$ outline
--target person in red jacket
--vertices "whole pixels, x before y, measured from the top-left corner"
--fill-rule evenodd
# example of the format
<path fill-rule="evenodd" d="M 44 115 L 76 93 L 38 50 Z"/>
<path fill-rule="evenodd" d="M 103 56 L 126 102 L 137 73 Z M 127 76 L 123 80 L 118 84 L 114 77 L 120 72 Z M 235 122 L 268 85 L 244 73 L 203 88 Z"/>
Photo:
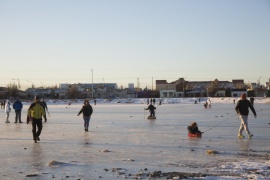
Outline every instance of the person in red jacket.
<path fill-rule="evenodd" d="M 84 124 L 85 132 L 88 132 L 89 124 L 91 116 L 93 112 L 92 106 L 90 104 L 88 100 L 84 100 L 84 105 L 83 105 L 81 110 L 79 111 L 78 116 L 82 113 L 83 113 Z"/>
<path fill-rule="evenodd" d="M 249 138 L 250 138 L 254 135 L 250 133 L 248 126 L 248 121 L 249 107 L 253 113 L 255 118 L 257 117 L 256 111 L 255 110 L 253 106 L 250 101 L 246 99 L 246 95 L 244 92 L 241 96 L 241 98 L 237 103 L 236 107 L 235 108 L 236 111 L 239 116 L 239 118 L 241 122 L 240 127 L 238 133 L 238 138 L 244 138 L 243 134 L 242 136 L 242 132 L 245 128 L 245 130 Z"/>

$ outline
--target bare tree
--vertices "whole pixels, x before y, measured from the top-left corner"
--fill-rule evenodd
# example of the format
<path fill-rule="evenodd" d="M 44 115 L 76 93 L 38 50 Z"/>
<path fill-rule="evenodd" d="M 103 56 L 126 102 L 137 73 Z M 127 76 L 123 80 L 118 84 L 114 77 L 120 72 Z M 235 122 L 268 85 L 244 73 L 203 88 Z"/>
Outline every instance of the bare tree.
<path fill-rule="evenodd" d="M 14 83 L 9 83 L 7 86 L 7 95 L 12 97 L 16 97 L 17 96 L 19 91 L 19 87 Z"/>

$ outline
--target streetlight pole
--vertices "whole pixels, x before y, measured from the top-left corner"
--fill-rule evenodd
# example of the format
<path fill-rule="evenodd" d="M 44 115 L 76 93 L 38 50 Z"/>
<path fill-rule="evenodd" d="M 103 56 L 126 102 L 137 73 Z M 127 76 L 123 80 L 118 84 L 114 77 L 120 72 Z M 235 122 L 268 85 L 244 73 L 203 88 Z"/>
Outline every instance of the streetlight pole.
<path fill-rule="evenodd" d="M 94 99 L 93 84 L 93 69 L 91 69 L 92 75 L 92 99 Z"/>
<path fill-rule="evenodd" d="M 185 97 L 185 78 L 187 77 L 183 77 L 183 97 Z"/>
<path fill-rule="evenodd" d="M 32 84 L 31 88 L 35 87 L 34 86 L 34 83 L 32 81 L 28 80 L 25 81 L 33 83 Z"/>

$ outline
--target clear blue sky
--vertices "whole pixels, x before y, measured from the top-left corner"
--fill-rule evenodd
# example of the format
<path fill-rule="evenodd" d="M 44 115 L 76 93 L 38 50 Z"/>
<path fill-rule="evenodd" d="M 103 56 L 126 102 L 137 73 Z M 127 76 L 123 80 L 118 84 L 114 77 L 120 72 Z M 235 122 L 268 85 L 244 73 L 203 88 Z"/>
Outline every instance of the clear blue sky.
<path fill-rule="evenodd" d="M 0 86 L 5 86 L 9 83 L 17 83 L 18 78 L 23 88 L 28 87 L 33 83 L 37 86 L 45 86 L 63 83 L 92 83 L 92 68 L 94 83 L 116 83 L 125 87 L 130 83 L 134 83 L 137 87 L 137 78 L 139 78 L 141 88 L 152 87 L 152 77 L 154 81 L 159 79 L 171 82 L 184 76 L 187 81 L 208 81 L 216 79 L 221 80 L 243 79 L 247 82 L 256 82 L 260 79 L 261 85 L 270 79 L 270 0 L 264 0 L 195 0 L 82 0 L 78 1 L 64 0 L 48 0 L 44 1 L 32 0 L 0 0 Z"/>

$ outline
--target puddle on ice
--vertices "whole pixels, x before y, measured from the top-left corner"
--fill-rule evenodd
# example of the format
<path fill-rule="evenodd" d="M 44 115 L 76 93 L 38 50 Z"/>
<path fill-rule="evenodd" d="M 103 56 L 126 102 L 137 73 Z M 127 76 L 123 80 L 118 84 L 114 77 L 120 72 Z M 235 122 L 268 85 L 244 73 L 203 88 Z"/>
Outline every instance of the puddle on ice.
<path fill-rule="evenodd" d="M 256 119 L 250 114 L 249 119 L 250 129 L 255 136 L 251 139 L 237 139 L 237 133 L 239 126 L 239 121 L 234 111 L 234 103 L 219 103 L 212 100 L 212 109 L 204 109 L 202 104 L 168 104 L 156 105 L 156 120 L 147 120 L 148 111 L 144 111 L 146 104 L 123 104 L 119 103 L 113 104 L 105 103 L 93 105 L 94 112 L 91 119 L 89 132 L 84 132 L 82 116 L 76 116 L 82 104 L 78 102 L 70 105 L 53 103 L 48 103 L 50 114 L 48 122 L 43 124 L 43 130 L 40 137 L 41 141 L 35 144 L 32 139 L 31 132 L 31 125 L 13 123 L 15 113 L 11 112 L 10 119 L 12 123 L 6 124 L 4 111 L 1 110 L 2 123 L 0 125 L 0 141 L 1 149 L 0 154 L 2 158 L 0 173 L 0 179 L 121 179 L 132 179 L 136 178 L 145 179 L 191 179 L 270 179 L 270 169 L 270 136 L 269 132 L 270 124 L 270 105 L 265 103 L 254 105 L 259 115 Z M 206 131 L 201 138 L 187 138 L 187 126 L 193 121 L 197 121 L 200 131 Z M 26 117 L 26 111 L 28 104 L 25 104 L 22 114 L 24 120 Z"/>

